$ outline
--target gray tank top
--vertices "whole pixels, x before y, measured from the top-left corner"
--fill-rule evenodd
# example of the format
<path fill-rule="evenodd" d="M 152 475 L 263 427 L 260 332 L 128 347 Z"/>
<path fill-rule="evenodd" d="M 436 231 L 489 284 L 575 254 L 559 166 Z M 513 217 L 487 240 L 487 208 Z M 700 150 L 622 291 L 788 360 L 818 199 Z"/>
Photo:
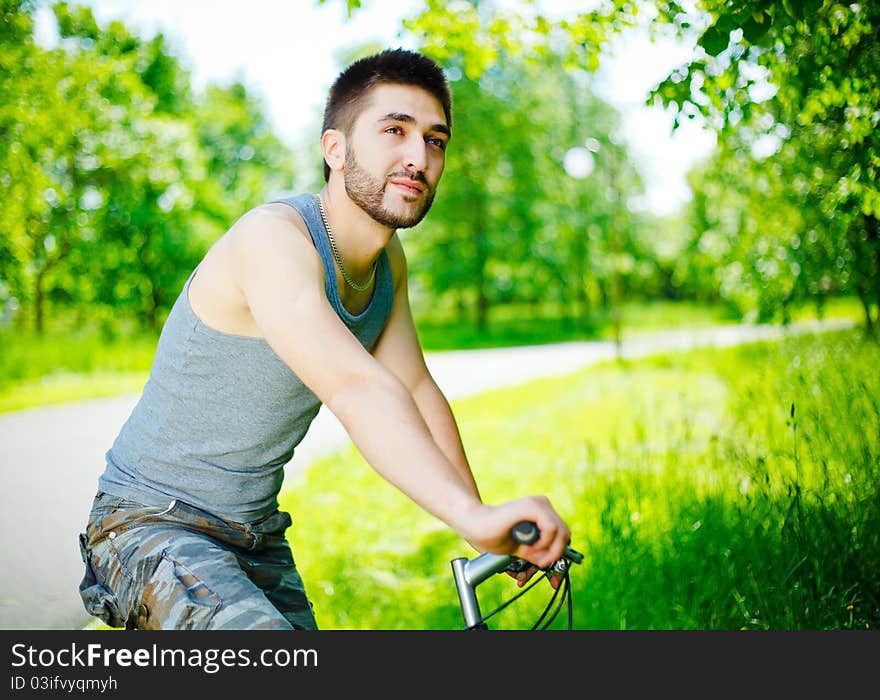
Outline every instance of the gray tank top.
<path fill-rule="evenodd" d="M 179 499 L 228 520 L 250 523 L 275 512 L 284 469 L 320 408 L 320 401 L 262 339 L 224 333 L 202 324 L 188 303 L 188 286 L 198 268 L 190 276 L 170 312 L 159 339 L 150 375 L 142 394 L 106 456 L 106 467 L 98 482 L 98 490 L 149 505 L 166 506 L 172 500 Z M 388 319 L 393 301 L 393 282 L 386 251 L 380 253 L 372 299 L 364 312 L 354 316 L 343 306 L 337 286 L 334 262 L 314 195 L 306 194 L 278 201 L 294 207 L 304 219 L 324 265 L 326 295 L 338 315 L 366 349 L 372 350 Z M 303 329 L 303 343 L 309 344 L 307 329 Z M 321 354 L 319 346 L 310 350 Z"/>

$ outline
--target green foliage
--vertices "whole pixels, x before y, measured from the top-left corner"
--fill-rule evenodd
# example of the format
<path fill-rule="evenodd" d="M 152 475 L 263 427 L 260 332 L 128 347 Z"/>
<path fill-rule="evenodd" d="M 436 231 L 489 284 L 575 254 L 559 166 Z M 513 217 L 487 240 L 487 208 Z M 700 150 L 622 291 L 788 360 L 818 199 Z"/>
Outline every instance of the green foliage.
<path fill-rule="evenodd" d="M 403 233 L 410 256 L 413 304 L 419 316 L 452 309 L 464 343 L 489 344 L 549 334 L 570 338 L 594 336 L 620 308 L 620 297 L 723 302 L 730 317 L 788 320 L 807 301 L 822 307 L 840 294 L 859 297 L 869 329 L 880 315 L 880 226 L 876 215 L 877 97 L 876 7 L 862 4 L 706 0 L 693 12 L 672 1 L 645 5 L 617 0 L 595 4 L 590 10 L 554 14 L 553 3 L 426 2 L 403 24 L 408 38 L 442 63 L 451 81 L 456 115 L 447 168 L 434 209 L 422 226 Z M 198 93 L 162 35 L 137 37 L 118 21 L 100 27 L 89 10 L 66 2 L 54 5 L 61 41 L 51 50 L 38 45 L 33 36 L 34 2 L 4 2 L 0 54 L 0 324 L 51 331 L 53 319 L 74 315 L 82 322 L 115 317 L 157 331 L 187 275 L 211 243 L 247 209 L 293 186 L 293 156 L 271 132 L 263 105 L 243 84 L 213 85 Z M 591 93 L 591 74 L 609 37 L 633 27 L 644 16 L 656 30 L 672 27 L 698 44 L 694 57 L 657 87 L 654 96 L 685 118 L 702 113 L 723 134 L 717 154 L 692 174 L 693 203 L 686 215 L 660 220 L 632 208 L 642 186 L 618 137 L 619 116 Z M 569 148 L 590 145 L 596 169 L 584 179 L 569 177 L 562 166 Z M 510 307 L 555 307 L 548 324 L 516 328 L 503 316 Z M 319 186 L 317 149 L 312 144 L 296 181 L 310 188 Z M 350 16 L 362 3 L 343 3 Z"/>
<path fill-rule="evenodd" d="M 355 12 L 361 8 L 362 4 L 362 0 L 344 0 L 344 3 L 347 15 L 350 19 L 354 14 Z M 320 5 L 326 4 L 327 0 L 317 0 L 317 4 Z"/>
<path fill-rule="evenodd" d="M 697 40 L 698 52 L 656 88 L 651 97 L 675 109 L 678 119 L 703 115 L 721 134 L 721 148 L 714 161 L 691 181 L 701 205 L 712 198 L 715 211 L 702 221 L 694 245 L 704 247 L 700 237 L 725 240 L 727 254 L 717 259 L 739 303 L 755 310 L 760 317 L 785 316 L 785 308 L 794 298 L 820 298 L 839 291 L 857 294 L 862 300 L 866 325 L 871 332 L 880 312 L 880 197 L 877 127 L 880 110 L 880 51 L 876 40 L 880 13 L 877 3 L 843 3 L 832 0 L 790 0 L 780 3 L 763 0 L 703 0 L 698 13 L 687 13 L 674 3 L 661 8 L 661 18 Z"/>
<path fill-rule="evenodd" d="M 269 128 L 260 105 L 242 85 L 209 86 L 203 95 L 193 95 L 189 76 L 169 50 L 161 34 L 149 39 L 132 36 L 120 21 L 100 28 L 89 9 L 61 3 L 54 6 L 61 41 L 55 49 L 45 49 L 33 41 L 30 3 L 16 3 L 5 13 L 3 27 L 16 39 L 0 46 L 0 129 L 5 147 L 0 153 L 0 195 L 7 204 L 0 212 L 0 303 L 22 328 L 28 315 L 38 333 L 45 328 L 47 313 L 77 311 L 96 316 L 104 308 L 157 330 L 186 277 L 210 245 L 245 208 L 259 204 L 289 184 L 292 177 L 291 158 Z"/>
<path fill-rule="evenodd" d="M 547 493 L 572 526 L 574 546 L 587 555 L 573 573 L 576 627 L 585 629 L 863 629 L 880 625 L 880 594 L 875 573 L 880 561 L 878 470 L 880 463 L 880 378 L 877 373 L 880 349 L 848 332 L 596 367 L 570 376 L 497 391 L 453 404 L 473 466 L 487 503 L 527 493 Z M 296 526 L 288 533 L 320 624 L 325 629 L 456 629 L 462 626 L 448 561 L 473 554 L 467 545 L 377 477 L 353 449 L 318 461 L 282 497 L 282 507 L 291 511 Z M 536 620 L 549 597 L 549 587 L 538 587 L 492 621 L 497 629 L 523 629 Z M 481 586 L 484 613 L 517 592 L 511 580 L 502 576 Z"/>
<path fill-rule="evenodd" d="M 610 1 L 553 15 L 554 3 L 530 2 L 495 3 L 427 1 L 404 25 L 424 51 L 438 59 L 453 77 L 459 111 L 467 118 L 490 118 L 475 149 L 461 151 L 467 173 L 455 170 L 456 140 L 451 145 L 449 175 L 465 183 L 467 196 L 457 199 L 450 186 L 425 226 L 425 244 L 412 243 L 419 260 L 414 268 L 426 291 L 453 297 L 464 318 L 473 317 L 484 334 L 492 305 L 513 295 L 524 301 L 535 287 L 544 301 L 570 297 L 586 328 L 596 324 L 593 317 L 634 292 L 672 298 L 722 301 L 737 315 L 751 319 L 788 321 L 792 309 L 808 300 L 820 308 L 836 295 L 858 295 L 869 335 L 880 318 L 880 235 L 876 130 L 880 108 L 880 54 L 877 42 L 877 4 L 814 0 L 703 0 L 699 3 Z M 576 192 L 556 177 L 560 168 L 542 167 L 547 144 L 577 145 L 576 131 L 611 135 L 611 125 L 571 108 L 588 96 L 565 97 L 565 83 L 574 78 L 577 93 L 589 92 L 584 78 L 596 69 L 608 39 L 639 25 L 658 35 L 671 32 L 694 46 L 694 54 L 653 89 L 646 100 L 672 109 L 676 124 L 702 116 L 720 135 L 718 151 L 690 177 L 695 196 L 687 214 L 673 222 L 632 215 L 621 203 L 639 189 L 625 177 L 615 184 L 608 161 L 626 162 L 626 153 L 597 159 L 606 171 Z M 663 237 L 689 232 L 675 259 L 663 255 Z M 529 192 L 491 182 L 497 177 L 529 183 Z M 543 110 L 529 103 L 529 95 L 541 95 Z M 603 190 L 620 202 L 604 207 Z M 510 124 L 527 125 L 521 134 Z"/>
<path fill-rule="evenodd" d="M 427 1 L 423 11 L 404 23 L 424 51 L 442 63 L 450 78 L 455 114 L 446 170 L 432 213 L 418 229 L 405 234 L 412 261 L 414 305 L 450 303 L 460 309 L 460 319 L 472 319 L 478 332 L 487 334 L 491 309 L 499 304 L 551 302 L 567 305 L 572 319 L 586 331 L 611 304 L 613 276 L 624 274 L 635 288 L 657 273 L 648 250 L 639 247 L 631 234 L 642 222 L 629 210 L 628 201 L 642 192 L 640 180 L 615 132 L 619 119 L 611 107 L 592 95 L 589 71 L 597 66 L 582 54 L 588 42 L 576 29 L 607 27 L 608 22 L 591 24 L 581 16 L 557 25 L 539 15 L 476 3 L 445 4 Z M 596 167 L 591 176 L 581 181 L 567 174 L 563 163 L 569 150 L 590 143 Z M 599 50 L 600 38 L 587 51 Z"/>

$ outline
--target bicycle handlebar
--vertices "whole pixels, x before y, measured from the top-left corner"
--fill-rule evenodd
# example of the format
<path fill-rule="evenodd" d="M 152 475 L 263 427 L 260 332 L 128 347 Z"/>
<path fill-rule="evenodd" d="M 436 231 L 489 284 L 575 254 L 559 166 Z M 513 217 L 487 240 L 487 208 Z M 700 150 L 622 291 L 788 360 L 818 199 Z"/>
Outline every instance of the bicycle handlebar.
<path fill-rule="evenodd" d="M 540 534 L 539 530 L 534 522 L 526 521 L 521 521 L 512 527 L 512 535 L 515 540 L 521 544 L 529 545 L 534 543 L 539 538 Z M 562 560 L 567 560 L 573 563 L 582 563 L 583 555 L 567 545 L 564 551 Z M 552 567 L 560 562 L 556 562 Z"/>
<path fill-rule="evenodd" d="M 532 564 L 511 555 L 500 555 L 486 552 L 471 559 L 463 557 L 454 559 L 451 563 L 462 612 L 467 629 L 488 629 L 482 620 L 476 594 L 477 586 L 495 574 L 510 570 L 515 572 Z M 584 556 L 567 545 L 562 558 L 543 570 L 549 576 L 566 573 L 570 563 L 578 564 L 582 562 Z M 514 526 L 511 533 L 514 539 L 521 544 L 533 544 L 541 534 L 535 522 L 521 521 Z"/>
<path fill-rule="evenodd" d="M 533 544 L 539 537 L 539 531 L 535 523 L 528 521 L 521 521 L 512 527 L 512 535 L 515 540 L 521 544 Z"/>

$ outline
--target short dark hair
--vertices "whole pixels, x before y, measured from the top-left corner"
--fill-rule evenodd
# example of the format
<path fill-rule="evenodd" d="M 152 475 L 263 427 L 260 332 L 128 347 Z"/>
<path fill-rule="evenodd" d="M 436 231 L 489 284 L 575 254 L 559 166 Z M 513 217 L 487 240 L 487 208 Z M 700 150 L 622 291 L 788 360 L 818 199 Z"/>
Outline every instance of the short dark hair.
<path fill-rule="evenodd" d="M 322 129 L 322 133 L 329 129 L 337 129 L 347 134 L 355 122 L 366 94 L 378 84 L 396 84 L 417 86 L 432 94 L 442 104 L 447 124 L 451 128 L 451 95 L 444 72 L 436 62 L 420 53 L 399 48 L 383 50 L 379 53 L 359 59 L 339 74 L 330 89 L 325 108 Z M 324 180 L 329 180 L 330 168 L 324 161 Z"/>

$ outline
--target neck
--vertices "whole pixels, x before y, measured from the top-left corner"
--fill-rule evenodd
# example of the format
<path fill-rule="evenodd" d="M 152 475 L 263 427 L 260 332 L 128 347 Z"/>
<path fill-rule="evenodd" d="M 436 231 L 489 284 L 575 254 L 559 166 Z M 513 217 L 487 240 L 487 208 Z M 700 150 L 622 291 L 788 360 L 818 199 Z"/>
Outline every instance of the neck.
<path fill-rule="evenodd" d="M 319 193 L 323 200 L 326 215 L 347 272 L 356 280 L 366 280 L 379 254 L 395 233 L 395 229 L 391 229 L 378 223 L 368 215 L 349 198 L 341 179 L 333 178 Z"/>

